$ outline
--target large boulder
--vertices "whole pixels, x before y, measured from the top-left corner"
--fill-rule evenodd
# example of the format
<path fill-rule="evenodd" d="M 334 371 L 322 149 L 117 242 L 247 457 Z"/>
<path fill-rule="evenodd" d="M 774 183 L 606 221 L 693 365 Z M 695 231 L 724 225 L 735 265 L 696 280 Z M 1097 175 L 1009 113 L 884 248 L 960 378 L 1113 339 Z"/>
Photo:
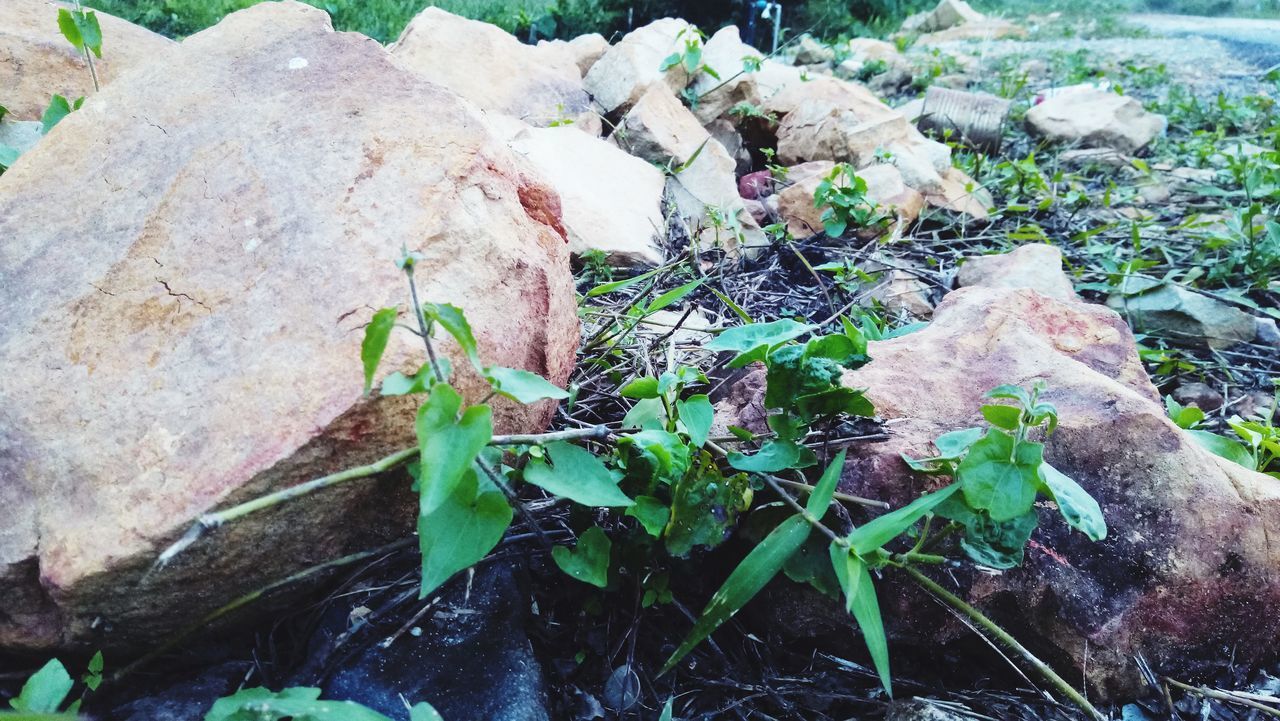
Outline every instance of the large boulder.
<path fill-rule="evenodd" d="M 564 225 L 572 252 L 577 256 L 589 251 L 603 251 L 612 265 L 657 265 L 663 261 L 663 253 L 656 241 L 666 226 L 661 208 L 666 177 L 650 163 L 630 155 L 610 143 L 567 127 L 524 130 L 510 142 L 512 148 L 527 158 L 555 188 L 561 199 Z"/>
<path fill-rule="evenodd" d="M 637 101 L 654 84 L 665 86 L 675 93 L 684 89 L 691 79 L 680 63 L 663 71 L 664 60 L 672 54 L 684 50 L 684 42 L 693 27 L 684 20 L 664 18 L 632 31 L 607 50 L 584 77 L 585 88 L 605 112 L 624 111 Z"/>
<path fill-rule="evenodd" d="M 1167 120 L 1164 116 L 1146 111 L 1138 100 L 1109 91 L 1086 87 L 1055 94 L 1027 111 L 1025 121 L 1029 131 L 1035 135 L 1053 142 L 1100 148 L 1112 148 L 1127 153 L 1132 153 L 1146 146 L 1166 130 Z"/>
<path fill-rule="evenodd" d="M 1022 567 L 997 574 L 980 572 L 968 564 L 937 576 L 1071 678 L 1087 680 L 1094 697 L 1115 698 L 1142 693 L 1146 684 L 1133 657 L 1142 655 L 1157 675 L 1190 676 L 1233 662 L 1247 667 L 1273 654 L 1280 635 L 1280 617 L 1271 612 L 1280 601 L 1280 552 L 1268 540 L 1280 532 L 1280 481 L 1213 456 L 1169 420 L 1137 354 L 1132 334 L 1118 315 L 1102 306 L 1046 296 L 1031 289 L 975 286 L 951 292 L 938 307 L 930 326 L 896 339 L 870 343 L 871 363 L 844 376 L 847 386 L 864 389 L 885 423 L 886 441 L 851 446 L 840 490 L 887 501 L 897 508 L 947 480 L 912 474 L 899 455 L 934 456 L 933 440 L 942 433 L 982 424 L 983 393 L 997 385 L 1047 383 L 1044 399 L 1056 405 L 1062 422 L 1047 442 L 1046 459 L 1078 482 L 1099 501 L 1110 529 L 1106 540 L 1095 543 L 1069 529 L 1046 503 Z M 927 597 L 890 570 L 880 596 L 895 644 L 951 642 L 972 634 Z M 807 618 L 810 631 L 844 622 L 843 609 L 793 594 L 791 606 L 779 609 L 779 618 Z M 756 406 L 739 398 L 740 419 Z"/>
<path fill-rule="evenodd" d="M 941 0 L 933 10 L 915 14 L 904 20 L 902 27 L 903 31 L 928 33 L 947 29 L 968 23 L 980 22 L 986 19 L 986 16 L 974 9 L 965 0 Z"/>
<path fill-rule="evenodd" d="M 50 0 L 3 0 L 0 4 L 0 105 L 7 108 L 13 119 L 28 120 L 38 119 L 56 93 L 72 99 L 93 94 L 93 83 L 85 60 L 59 32 L 58 10 L 71 5 Z M 93 58 L 100 85 L 106 85 L 133 68 L 163 59 L 177 45 L 160 35 L 100 11 L 96 11 L 103 35 L 102 58 Z"/>
<path fill-rule="evenodd" d="M 633 155 L 669 170 L 668 196 L 681 216 L 687 219 L 695 235 L 707 246 L 720 246 L 732 251 L 762 247 L 769 242 L 737 192 L 736 161 L 665 86 L 658 84 L 650 87 L 620 122 L 611 139 Z M 710 217 L 714 214 L 719 218 L 718 222 Z"/>
<path fill-rule="evenodd" d="M 93 96 L 0 179 L 0 360 L 8 375 L 0 395 L 0 649 L 137 648 L 250 590 L 411 528 L 416 509 L 403 476 L 353 482 L 232 523 L 145 578 L 157 555 L 202 513 L 381 457 L 414 443 L 415 398 L 362 398 L 360 343 L 373 308 L 405 305 L 406 281 L 394 264 L 403 247 L 420 254 L 416 275 L 423 300 L 456 303 L 468 313 L 484 362 L 530 370 L 562 385 L 571 373 L 578 338 L 574 292 L 556 192 L 487 128 L 473 107 L 447 90 L 398 67 L 376 40 L 332 30 L 326 13 L 298 2 L 255 5 L 184 41 L 167 63 L 143 67 Z M 538 432 L 552 419 L 554 404 L 494 403 L 497 432 Z M 396 333 L 384 357 L 383 370 L 417 370 L 423 351 L 416 336 Z M 441 339 L 440 350 L 454 359 L 455 386 L 474 402 L 488 391 L 456 346 Z"/>
<path fill-rule="evenodd" d="M 582 75 L 574 57 L 564 53 L 525 44 L 497 26 L 457 16 L 435 7 L 427 7 L 411 21 L 389 50 L 399 64 L 475 103 L 484 110 L 512 115 L 534 126 L 544 126 L 593 114 L 582 81 Z"/>
<path fill-rule="evenodd" d="M 740 104 L 759 106 L 762 100 L 757 86 L 755 66 L 763 61 L 763 55 L 755 48 L 741 41 L 737 26 L 729 25 L 716 32 L 706 43 L 701 61 L 717 75 L 712 75 L 705 72 L 698 73 L 690 87 L 699 99 L 693 108 L 694 114 L 705 126 Z"/>
<path fill-rule="evenodd" d="M 540 40 L 536 47 L 545 54 L 558 54 L 574 63 L 578 68 L 582 76 L 586 75 L 592 65 L 603 56 L 610 46 L 607 40 L 601 35 L 597 33 L 591 33 L 568 40 Z"/>

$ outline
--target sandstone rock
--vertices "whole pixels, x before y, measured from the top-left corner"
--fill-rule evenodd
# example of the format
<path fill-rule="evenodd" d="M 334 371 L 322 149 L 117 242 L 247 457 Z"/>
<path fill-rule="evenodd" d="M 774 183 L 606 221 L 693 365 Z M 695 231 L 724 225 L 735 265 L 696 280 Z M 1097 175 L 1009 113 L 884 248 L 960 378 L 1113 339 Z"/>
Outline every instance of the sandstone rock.
<path fill-rule="evenodd" d="M 1222 407 L 1225 401 L 1221 393 L 1204 383 L 1200 382 L 1187 382 L 1179 384 L 1172 394 L 1173 398 L 1179 403 L 1185 405 L 1194 405 L 1206 412 L 1212 412 Z"/>
<path fill-rule="evenodd" d="M 831 47 L 820 42 L 811 35 L 806 33 L 797 39 L 794 61 L 795 65 L 819 65 L 832 62 L 836 56 L 835 50 Z"/>
<path fill-rule="evenodd" d="M 560 40 L 540 40 L 536 47 L 544 53 L 559 54 L 569 59 L 577 66 L 581 75 L 585 77 L 591 66 L 603 56 L 610 46 L 607 40 L 601 35 L 597 33 L 591 33 L 574 38 L 568 41 Z"/>
<path fill-rule="evenodd" d="M 874 89 L 881 92 L 891 92 L 910 83 L 913 76 L 913 70 L 910 62 L 897 49 L 893 44 L 884 41 L 868 38 L 856 38 L 848 42 L 849 57 L 842 61 L 835 69 L 835 74 L 842 79 L 865 81 Z"/>
<path fill-rule="evenodd" d="M 913 16 L 904 22 L 903 28 L 915 32 L 922 32 L 926 33 L 944 30 L 964 24 L 979 22 L 986 20 L 986 16 L 975 10 L 963 0 L 941 0 L 933 10 L 919 16 Z"/>
<path fill-rule="evenodd" d="M 665 183 L 664 175 L 651 164 L 630 155 L 607 142 L 567 127 L 527 129 L 510 142 L 514 150 L 528 158 L 559 194 L 563 211 L 563 223 L 568 235 L 570 250 L 577 255 L 592 249 L 605 252 L 613 265 L 656 265 L 662 262 L 663 254 L 655 241 L 665 225 L 661 207 Z"/>
<path fill-rule="evenodd" d="M 1136 99 L 1104 90 L 1082 89 L 1056 95 L 1033 107 L 1026 113 L 1026 123 L 1029 131 L 1038 136 L 1057 143 L 1077 143 L 1089 147 L 1108 147 L 1130 154 L 1144 147 L 1165 131 L 1168 122 L 1164 116 L 1146 111 Z"/>
<path fill-rule="evenodd" d="M 908 321 L 929 320 L 934 312 L 934 305 L 930 298 L 930 287 L 912 269 L 896 268 L 880 269 L 880 281 L 869 290 L 864 305 L 869 307 L 877 303 L 883 308 L 890 318 Z"/>
<path fill-rule="evenodd" d="M 739 246 L 760 247 L 768 244 L 764 234 L 744 206 L 738 193 L 735 172 L 736 163 L 720 143 L 713 139 L 692 114 L 664 86 L 656 85 L 643 95 L 622 120 L 611 138 L 635 156 L 672 170 L 668 193 L 679 211 L 694 227 L 694 233 L 707 245 L 721 245 L 731 250 Z M 710 212 L 719 214 L 726 231 L 708 218 Z"/>
<path fill-rule="evenodd" d="M 717 78 L 705 73 L 699 73 L 690 88 L 699 98 L 693 109 L 694 114 L 704 125 L 723 115 L 736 105 L 743 103 L 757 106 L 762 102 L 757 85 L 755 70 L 747 72 L 743 62 L 749 59 L 760 61 L 763 57 L 759 51 L 740 40 L 738 28 L 731 24 L 715 33 L 705 44 L 702 62 L 713 70 L 721 77 Z"/>
<path fill-rule="evenodd" d="M 984 392 L 1000 384 L 1048 383 L 1043 398 L 1057 406 L 1061 424 L 1047 442 L 1046 459 L 1099 500 L 1110 529 L 1106 540 L 1096 543 L 1068 529 L 1052 508 L 1045 508 L 1022 567 L 996 575 L 962 569 L 934 576 L 983 610 L 1070 678 L 1088 680 L 1092 699 L 1131 696 L 1147 688 L 1132 658 L 1140 652 L 1157 674 L 1191 675 L 1221 666 L 1223 649 L 1232 649 L 1234 663 L 1251 664 L 1270 656 L 1280 635 L 1280 618 L 1269 612 L 1280 600 L 1280 555 L 1268 540 L 1280 531 L 1280 482 L 1213 456 L 1170 422 L 1136 352 L 1132 336 L 1120 317 L 1102 306 L 1049 298 L 1029 289 L 964 288 L 946 296 L 928 327 L 895 339 L 869 343 L 870 364 L 845 376 L 846 385 L 863 389 L 887 423 L 888 441 L 851 446 L 840 490 L 901 505 L 946 481 L 913 475 L 897 454 L 925 457 L 933 453 L 932 440 L 942 433 L 980 424 Z M 878 590 L 893 643 L 945 643 L 972 633 L 921 592 L 890 572 Z M 812 596 L 778 607 L 778 621 L 813 607 Z M 829 604 L 830 623 L 852 624 L 841 605 Z"/>
<path fill-rule="evenodd" d="M 675 93 L 684 88 L 690 79 L 682 68 L 677 66 L 664 71 L 660 69 L 665 59 L 673 53 L 683 50 L 683 39 L 692 27 L 683 20 L 664 18 L 630 32 L 606 51 L 585 76 L 584 83 L 586 89 L 605 112 L 626 109 L 639 100 L 651 84 L 663 85 Z"/>
<path fill-rule="evenodd" d="M 863 86 L 821 76 L 805 83 L 790 85 L 766 101 L 766 109 L 783 118 L 776 132 L 778 157 L 782 163 L 793 164 L 814 160 L 827 160 L 850 163 L 859 169 L 879 161 L 878 155 L 889 154 L 908 185 L 922 193 L 944 193 L 943 180 L 940 173 L 950 167 L 950 151 L 946 146 L 926 138 L 908 122 L 903 114 L 888 107 Z"/>
<path fill-rule="evenodd" d="M 413 19 L 390 49 L 397 63 L 431 81 L 442 85 L 487 111 L 510 115 L 536 126 L 545 126 L 557 120 L 571 120 L 592 112 L 578 66 L 572 58 L 525 44 L 497 26 L 460 17 L 435 7 L 427 7 Z"/>
<path fill-rule="evenodd" d="M 723 118 L 719 118 L 706 125 L 706 129 L 712 138 L 722 145 L 735 162 L 735 174 L 741 175 L 750 173 L 752 158 L 744 139 L 732 122 Z"/>
<path fill-rule="evenodd" d="M 962 171 L 957 168 L 949 167 L 942 171 L 940 175 L 941 182 L 939 190 L 926 193 L 924 197 L 930 206 L 965 214 L 978 221 L 985 221 L 995 206 L 994 200 L 989 192 L 980 186 Z"/>
<path fill-rule="evenodd" d="M 1063 271 L 1061 251 L 1057 247 L 1046 244 L 1027 244 L 1007 253 L 967 258 L 960 267 L 956 277 L 957 287 L 1013 288 L 1026 288 L 1034 290 L 1045 296 L 1067 301 L 1078 299 L 1072 283 Z"/>
<path fill-rule="evenodd" d="M 4 0 L 0 5 L 0 103 L 5 105 L 14 120 L 35 120 L 40 118 L 55 93 L 73 99 L 93 94 L 93 85 L 86 62 L 61 34 L 57 26 L 58 8 L 68 6 L 49 0 Z M 93 58 L 100 85 L 105 86 L 131 69 L 164 59 L 176 44 L 150 31 L 101 11 L 96 11 L 102 31 L 102 58 Z"/>
<path fill-rule="evenodd" d="M 946 29 L 921 35 L 915 42 L 917 46 L 926 47 L 949 43 L 972 41 L 986 42 L 1001 39 L 1026 37 L 1026 30 L 1017 24 L 1001 19 L 986 19 L 981 21 L 967 23 Z"/>
<path fill-rule="evenodd" d="M 1280 330 L 1275 319 L 1259 317 L 1255 318 L 1256 324 L 1256 328 L 1255 341 L 1262 344 L 1280 349 Z"/>
<path fill-rule="evenodd" d="M 793 237 L 800 238 L 807 237 L 823 231 L 822 215 L 828 206 L 814 207 L 814 197 L 819 183 L 834 170 L 835 164 L 829 161 L 814 161 L 789 168 L 787 175 L 789 186 L 777 194 L 780 214 Z M 856 175 L 867 182 L 867 199 L 874 203 L 880 212 L 892 215 L 897 219 L 891 228 L 869 230 L 871 238 L 887 231 L 891 236 L 898 233 L 917 218 L 923 206 L 923 199 L 918 193 L 905 185 L 901 175 L 893 165 L 881 164 L 857 170 Z M 858 229 L 849 229 L 856 234 Z"/>
<path fill-rule="evenodd" d="M 405 280 L 394 264 L 404 247 L 421 255 L 416 274 L 423 299 L 457 304 L 467 312 L 485 362 L 530 370 L 562 385 L 572 371 L 578 338 L 575 297 L 556 192 L 482 123 L 472 104 L 396 65 L 378 42 L 354 33 L 334 33 L 324 12 L 296 2 L 261 3 L 185 40 L 165 62 L 140 67 L 93 96 L 0 179 L 0 361 L 10 374 L 0 393 L 0 649 L 138 649 L 250 590 L 412 528 L 416 507 L 403 474 L 344 485 L 232 523 L 144 579 L 156 556 L 202 513 L 381 457 L 415 443 L 413 398 L 362 398 L 360 342 L 372 308 L 405 304 Z M 498 432 L 539 431 L 554 414 L 554 404 L 526 406 L 495 404 Z M 382 369 L 414 371 L 422 361 L 420 341 L 399 333 L 388 346 Z M 454 345 L 441 339 L 440 350 L 454 359 L 455 386 L 476 402 L 488 391 Z"/>
<path fill-rule="evenodd" d="M 1120 312 L 1137 332 L 1158 334 L 1173 343 L 1184 345 L 1206 345 L 1211 348 L 1224 348 L 1236 343 L 1252 341 L 1256 335 L 1256 321 L 1251 315 L 1223 302 L 1171 283 L 1140 277 L 1131 277 L 1124 280 L 1118 291 L 1108 298 L 1107 305 Z"/>

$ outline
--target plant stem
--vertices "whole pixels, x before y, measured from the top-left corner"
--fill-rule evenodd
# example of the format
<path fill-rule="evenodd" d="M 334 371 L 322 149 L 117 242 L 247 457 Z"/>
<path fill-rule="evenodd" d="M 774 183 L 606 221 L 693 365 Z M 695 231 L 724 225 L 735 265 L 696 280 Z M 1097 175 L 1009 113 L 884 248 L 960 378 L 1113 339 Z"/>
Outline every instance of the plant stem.
<path fill-rule="evenodd" d="M 183 537 L 163 552 L 157 560 L 153 570 L 163 568 L 175 557 L 202 537 L 206 531 L 213 530 L 226 523 L 326 488 L 353 480 L 372 477 L 392 470 L 413 460 L 418 456 L 419 448 L 414 446 L 396 452 L 369 464 L 348 469 L 287 488 L 249 501 L 222 511 L 202 515 Z M 611 433 L 604 425 L 589 428 L 568 430 L 537 434 L 493 436 L 489 443 L 494 446 L 527 445 L 579 439 L 604 439 Z"/>
<path fill-rule="evenodd" d="M 1074 703 L 1092 718 L 1101 721 L 1107 719 L 1090 702 L 1051 668 L 1028 650 L 1011 635 L 983 613 L 918 570 L 909 565 L 897 566 L 912 578 L 914 582 L 948 605 L 962 613 L 1020 656 L 1060 693 Z"/>
<path fill-rule="evenodd" d="M 1271 716 L 1280 717 L 1280 711 L 1275 708 L 1229 692 L 1220 691 L 1201 686 L 1195 687 L 1165 676 L 1165 682 L 1184 691 L 1230 703 L 1237 703 L 1254 709 Z"/>

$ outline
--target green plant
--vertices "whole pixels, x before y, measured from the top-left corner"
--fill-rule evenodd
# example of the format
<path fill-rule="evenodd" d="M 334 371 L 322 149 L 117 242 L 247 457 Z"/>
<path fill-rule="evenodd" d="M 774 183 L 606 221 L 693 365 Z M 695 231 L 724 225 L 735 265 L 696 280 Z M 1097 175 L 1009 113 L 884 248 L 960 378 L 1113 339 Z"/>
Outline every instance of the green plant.
<path fill-rule="evenodd" d="M 814 194 L 814 208 L 826 207 L 821 217 L 826 235 L 835 238 L 840 237 L 849 229 L 879 228 L 891 220 L 887 214 L 880 212 L 875 203 L 867 197 L 867 185 L 864 179 L 856 175 L 849 165 L 840 163 L 818 184 Z"/>
<path fill-rule="evenodd" d="M 388 717 L 352 701 L 319 700 L 320 688 L 294 687 L 275 692 L 262 688 L 247 688 L 217 700 L 204 717 L 204 721 L 389 721 Z M 409 721 L 442 721 L 441 717 L 430 704 L 424 702 L 414 705 L 409 711 Z"/>
<path fill-rule="evenodd" d="M 67 702 L 75 683 L 65 667 L 57 658 L 50 660 L 27 680 L 17 696 L 8 702 L 12 712 L 0 711 L 0 718 L 12 721 L 53 721 L 57 719 L 75 720 L 85 694 L 68 704 Z M 81 680 L 87 693 L 97 690 L 103 679 L 102 673 L 104 665 L 103 655 L 99 650 L 91 659 Z"/>
<path fill-rule="evenodd" d="M 1225 422 L 1238 439 L 1234 439 L 1199 428 L 1206 416 L 1199 408 L 1192 406 L 1183 406 L 1170 397 L 1164 398 L 1167 412 L 1176 425 L 1186 430 L 1197 443 L 1214 454 L 1245 467 L 1280 478 L 1280 426 L 1275 425 L 1280 418 L 1280 385 L 1279 383 L 1271 406 L 1261 410 L 1255 418 L 1243 419 L 1234 415 Z"/>
<path fill-rule="evenodd" d="M 665 58 L 660 65 L 660 71 L 665 72 L 673 68 L 680 68 L 688 81 L 692 81 L 700 72 L 720 81 L 720 74 L 702 61 L 706 36 L 700 29 L 691 26 L 680 31 L 676 38 L 677 41 L 682 41 L 683 47 Z M 696 105 L 698 97 L 690 88 L 686 87 L 681 94 L 689 104 Z"/>

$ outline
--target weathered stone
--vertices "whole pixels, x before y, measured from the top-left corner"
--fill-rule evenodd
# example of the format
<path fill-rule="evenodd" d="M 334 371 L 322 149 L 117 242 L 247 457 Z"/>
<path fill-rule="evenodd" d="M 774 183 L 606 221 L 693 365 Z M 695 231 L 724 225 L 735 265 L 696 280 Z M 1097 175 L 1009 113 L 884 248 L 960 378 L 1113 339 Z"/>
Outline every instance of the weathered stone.
<path fill-rule="evenodd" d="M 737 26 L 729 25 L 715 33 L 705 44 L 702 62 L 715 71 L 719 78 L 700 72 L 690 87 L 699 99 L 692 112 L 705 125 L 722 116 L 735 106 L 743 103 L 758 107 L 762 101 L 756 84 L 756 71 L 747 72 L 744 64 L 749 60 L 761 61 L 764 57 L 755 48 L 741 41 Z"/>
<path fill-rule="evenodd" d="M 571 252 L 579 255 L 590 250 L 603 251 L 613 265 L 656 265 L 663 261 L 663 253 L 654 240 L 665 226 L 661 208 L 665 182 L 663 174 L 652 165 L 621 150 L 608 142 L 567 127 L 527 129 L 511 140 L 511 146 L 530 161 L 553 186 L 561 199 L 564 226 L 567 232 Z"/>
<path fill-rule="evenodd" d="M 930 206 L 965 214 L 978 221 L 986 221 L 995 205 L 994 200 L 990 193 L 962 171 L 957 168 L 949 167 L 940 172 L 940 189 L 925 193 L 924 198 Z"/>
<path fill-rule="evenodd" d="M 1276 348 L 1280 348 L 1280 330 L 1275 319 L 1259 317 L 1255 319 L 1256 323 L 1256 329 L 1255 340 L 1259 343 Z"/>
<path fill-rule="evenodd" d="M 823 231 L 822 215 L 829 206 L 815 206 L 814 196 L 818 186 L 836 167 L 831 161 L 814 161 L 789 168 L 787 175 L 789 186 L 777 194 L 780 214 L 793 237 L 807 237 Z M 862 229 L 851 228 L 849 232 L 864 236 L 874 237 L 883 233 L 894 235 L 917 218 L 923 206 L 921 195 L 905 185 L 901 175 L 893 165 L 879 164 L 856 171 L 856 175 L 867 182 L 867 197 L 881 213 L 892 215 L 896 220 L 890 228 Z"/>
<path fill-rule="evenodd" d="M 3 0 L 0 5 L 0 104 L 7 108 L 13 120 L 39 120 L 54 94 L 60 94 L 72 100 L 95 93 L 87 62 L 60 33 L 57 22 L 59 8 L 68 6 L 49 0 Z M 102 31 L 102 58 L 94 57 L 94 65 L 100 85 L 105 86 L 133 68 L 163 60 L 176 44 L 162 36 L 101 11 L 96 11 Z"/>
<path fill-rule="evenodd" d="M 1212 412 L 1222 407 L 1225 401 L 1222 394 L 1203 382 L 1186 382 L 1178 385 L 1171 394 L 1178 403 L 1185 405 L 1194 405 L 1206 412 Z"/>
<path fill-rule="evenodd" d="M 502 29 L 490 24 L 460 17 L 433 6 L 425 9 L 413 19 L 389 50 L 397 63 L 431 81 L 442 85 L 487 111 L 510 115 L 536 126 L 545 126 L 557 121 L 570 120 L 592 112 L 579 69 L 573 58 L 525 44 Z"/>
<path fill-rule="evenodd" d="M 860 169 L 879 161 L 881 156 L 887 153 L 907 184 L 921 193 L 944 193 L 941 172 L 950 167 L 950 151 L 946 146 L 926 138 L 899 112 L 888 107 L 863 86 L 821 76 L 805 83 L 789 85 L 766 101 L 766 109 L 783 118 L 777 132 L 777 156 L 783 163 L 794 164 L 815 160 L 847 162 Z"/>
<path fill-rule="evenodd" d="M 1206 345 L 1211 348 L 1224 348 L 1234 344 L 1253 340 L 1256 334 L 1256 321 L 1252 316 L 1226 303 L 1177 285 L 1149 278 L 1129 277 L 1124 280 L 1117 292 L 1108 298 L 1107 305 L 1120 312 L 1137 332 L 1158 334 L 1175 344 L 1186 345 Z"/>
<path fill-rule="evenodd" d="M 1141 653 L 1156 674 L 1191 675 L 1221 666 L 1223 649 L 1231 649 L 1234 662 L 1249 665 L 1272 655 L 1280 632 L 1280 618 L 1269 611 L 1280 602 L 1280 554 L 1268 540 L 1280 532 L 1280 481 L 1212 456 L 1169 420 L 1137 354 L 1133 337 L 1119 316 L 1102 306 L 1049 298 L 1029 289 L 965 288 L 947 295 L 927 327 L 896 339 L 869 343 L 870 364 L 844 375 L 848 387 L 865 388 L 890 438 L 883 442 L 851 446 L 840 490 L 900 506 L 947 481 L 913 474 L 899 456 L 928 457 L 939 434 L 981 424 L 985 391 L 1002 384 L 1047 383 L 1043 399 L 1057 406 L 1061 424 L 1047 441 L 1046 459 L 1098 499 L 1109 526 L 1108 538 L 1098 543 L 1070 530 L 1046 503 L 1022 567 L 994 575 L 963 567 L 935 577 L 987 613 L 1069 678 L 1086 678 L 1093 698 L 1129 697 L 1147 688 L 1132 658 Z M 891 637 L 901 646 L 916 640 L 932 648 L 972 633 L 900 576 L 889 573 L 878 590 Z M 746 423 L 760 423 L 751 406 L 757 393 L 727 404 L 747 409 Z M 830 604 L 828 624 L 850 623 L 842 606 Z M 779 607 L 778 620 L 797 617 L 798 607 Z M 815 614 L 811 595 L 795 599 Z"/>
<path fill-rule="evenodd" d="M 975 22 L 971 22 L 918 36 L 915 43 L 917 46 L 926 47 L 948 43 L 971 41 L 987 42 L 1001 39 L 1026 37 L 1027 31 L 1017 24 L 1001 19 L 987 19 Z"/>
<path fill-rule="evenodd" d="M 1063 271 L 1061 251 L 1057 247 L 1046 244 L 1026 244 L 1008 253 L 971 257 L 966 259 L 957 272 L 956 283 L 958 287 L 1015 288 L 1029 288 L 1043 295 L 1063 300 L 1074 300 L 1078 298 L 1072 283 Z"/>
<path fill-rule="evenodd" d="M 1029 131 L 1052 142 L 1081 144 L 1088 147 L 1106 147 L 1130 154 L 1144 147 L 1166 131 L 1167 121 L 1164 116 L 1146 111 L 1138 100 L 1108 91 L 1091 88 L 1081 89 L 1057 94 L 1032 107 L 1026 114 L 1026 123 Z"/>
<path fill-rule="evenodd" d="M 891 703 L 885 715 L 885 721 L 966 721 L 975 717 L 972 711 L 962 705 L 951 702 L 941 702 L 922 699 L 912 699 L 904 701 L 896 701 Z"/>
<path fill-rule="evenodd" d="M 819 41 L 811 35 L 806 33 L 797 39 L 794 60 L 795 65 L 819 65 L 833 62 L 837 54 L 833 48 Z"/>
<path fill-rule="evenodd" d="M 662 71 L 663 61 L 672 54 L 683 50 L 683 36 L 691 31 L 691 26 L 683 20 L 664 18 L 630 32 L 606 51 L 585 76 L 584 83 L 586 89 L 606 113 L 629 108 L 654 84 L 665 86 L 674 93 L 684 88 L 691 80 L 680 65 Z"/>
<path fill-rule="evenodd" d="M 1101 148 L 1082 148 L 1066 150 L 1057 155 L 1058 161 L 1073 167 L 1086 167 L 1090 165 L 1096 165 L 1114 168 L 1132 167 L 1132 158 L 1112 148 L 1103 147 Z"/>
<path fill-rule="evenodd" d="M 907 31 L 928 33 L 947 29 L 968 23 L 980 22 L 986 20 L 986 16 L 975 10 L 963 0 L 941 0 L 932 11 L 911 16 L 904 21 L 902 28 Z"/>
<path fill-rule="evenodd" d="M 540 40 L 536 46 L 539 51 L 549 54 L 558 54 L 569 59 L 578 67 L 580 74 L 585 77 L 591 66 L 603 56 L 610 46 L 607 40 L 597 32 L 579 36 L 570 40 Z"/>
<path fill-rule="evenodd" d="M 622 120 L 611 138 L 634 155 L 673 171 L 668 187 L 671 199 L 694 228 L 694 233 L 706 244 L 717 244 L 732 250 L 738 246 L 758 247 L 768 244 L 764 234 L 746 209 L 738 193 L 735 173 L 736 163 L 722 145 L 710 136 L 693 115 L 664 86 L 656 85 L 643 95 Z M 708 219 L 708 213 L 719 213 L 724 221 L 718 225 Z M 724 228 L 737 224 L 737 228 L 726 232 Z"/>
<path fill-rule="evenodd" d="M 723 118 L 719 118 L 706 125 L 706 129 L 712 138 L 722 145 L 735 162 L 735 173 L 739 175 L 749 173 L 752 161 L 750 152 L 746 146 L 744 139 L 732 122 Z"/>
<path fill-rule="evenodd" d="M 417 514 L 403 474 L 343 485 L 234 522 L 145 578 L 157 555 L 203 513 L 378 458 L 415 443 L 415 398 L 361 396 L 360 338 L 374 308 L 405 305 L 406 281 L 394 264 L 404 248 L 419 254 L 416 276 L 423 300 L 452 303 L 466 310 L 485 363 L 527 369 L 562 385 L 572 371 L 578 339 L 575 296 L 556 192 L 483 124 L 472 104 L 396 65 L 378 42 L 354 33 L 334 33 L 324 12 L 294 1 L 244 9 L 184 41 L 168 59 L 122 76 L 61 122 L 0 181 L 0 362 L 10 372 L 0 391 L 0 649 L 138 648 L 245 593 L 311 566 L 409 531 Z M 555 404 L 520 405 L 494 399 L 497 432 L 537 432 L 550 422 Z M 441 337 L 438 349 L 453 359 L 454 385 L 473 403 L 488 395 L 487 385 L 453 343 Z M 381 368 L 414 372 L 422 362 L 421 340 L 397 331 L 387 349 Z"/>

